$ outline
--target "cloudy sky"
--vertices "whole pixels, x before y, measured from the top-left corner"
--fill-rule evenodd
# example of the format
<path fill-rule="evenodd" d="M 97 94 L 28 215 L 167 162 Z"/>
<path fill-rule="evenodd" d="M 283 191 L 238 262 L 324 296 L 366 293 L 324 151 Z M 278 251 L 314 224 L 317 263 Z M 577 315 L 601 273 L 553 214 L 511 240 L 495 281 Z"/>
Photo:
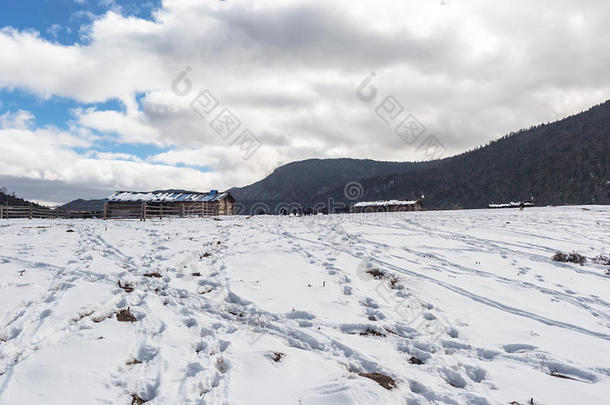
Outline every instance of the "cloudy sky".
<path fill-rule="evenodd" d="M 603 1 L 378 0 L 320 1 L 165 0 L 161 1 L 77 0 L 0 0 L 0 185 L 23 197 L 48 202 L 65 202 L 75 198 L 101 198 L 116 189 L 180 188 L 206 190 L 245 185 L 258 180 L 283 163 L 314 157 L 349 157 L 400 161 L 429 159 L 425 141 L 433 138 L 436 157 L 459 153 L 520 128 L 558 119 L 607 100 L 610 88 L 610 3 Z M 414 131 L 399 136 L 396 131 L 402 122 Z"/>

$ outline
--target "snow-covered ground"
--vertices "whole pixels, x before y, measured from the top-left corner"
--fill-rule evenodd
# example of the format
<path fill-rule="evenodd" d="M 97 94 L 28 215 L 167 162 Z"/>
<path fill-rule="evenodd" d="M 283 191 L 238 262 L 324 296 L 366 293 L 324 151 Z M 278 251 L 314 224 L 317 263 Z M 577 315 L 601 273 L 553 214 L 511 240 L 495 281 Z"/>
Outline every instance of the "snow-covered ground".
<path fill-rule="evenodd" d="M 583 266 L 550 260 L 556 250 L 581 253 L 589 258 L 610 252 L 610 207 L 541 208 L 295 217 L 233 217 L 150 221 L 52 220 L 0 220 L 0 404 L 139 404 L 297 404 L 510 404 L 607 404 L 610 397 L 610 277 L 605 274 L 609 267 L 589 261 Z M 387 389 L 370 378 L 372 372 L 391 377 Z M 135 322 L 118 321 L 133 315 Z"/>

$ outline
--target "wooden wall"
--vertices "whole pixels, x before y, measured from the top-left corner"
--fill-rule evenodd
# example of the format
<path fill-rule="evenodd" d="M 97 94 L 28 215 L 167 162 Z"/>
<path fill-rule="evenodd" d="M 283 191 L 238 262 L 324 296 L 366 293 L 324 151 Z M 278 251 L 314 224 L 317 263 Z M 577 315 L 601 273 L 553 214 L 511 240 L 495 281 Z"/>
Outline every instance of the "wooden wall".
<path fill-rule="evenodd" d="M 385 212 L 394 212 L 417 211 L 421 211 L 423 208 L 421 202 L 417 202 L 412 205 L 398 205 L 376 206 L 356 207 L 352 207 L 352 212 L 357 213 L 362 213 Z"/>
<path fill-rule="evenodd" d="M 104 218 L 128 218 L 144 220 L 151 218 L 162 218 L 168 216 L 191 217 L 198 217 L 220 215 L 234 215 L 234 204 L 226 198 L 219 201 L 209 202 L 128 202 L 110 201 L 105 204 Z"/>

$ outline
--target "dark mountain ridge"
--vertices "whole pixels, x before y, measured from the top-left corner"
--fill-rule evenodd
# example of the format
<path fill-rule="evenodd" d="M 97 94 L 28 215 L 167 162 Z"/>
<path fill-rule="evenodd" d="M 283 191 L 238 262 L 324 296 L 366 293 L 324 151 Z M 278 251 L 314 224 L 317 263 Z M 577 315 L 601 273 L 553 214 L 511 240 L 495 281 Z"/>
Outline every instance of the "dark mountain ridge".
<path fill-rule="evenodd" d="M 33 203 L 24 199 L 17 197 L 13 194 L 9 193 L 3 186 L 0 190 L 0 205 L 17 206 L 27 206 L 31 205 L 38 208 L 45 208 L 37 203 Z"/>
<path fill-rule="evenodd" d="M 243 203 L 247 201 L 256 202 L 298 202 L 303 203 L 323 198 L 338 186 L 342 185 L 356 178 L 364 178 L 378 176 L 384 176 L 415 171 L 428 164 L 425 162 L 418 163 L 408 162 L 387 162 L 364 159 L 354 159 L 342 158 L 340 159 L 311 159 L 289 163 L 275 169 L 273 173 L 261 180 L 248 186 L 229 190 L 236 199 Z"/>
<path fill-rule="evenodd" d="M 77 199 L 56 208 L 59 212 L 74 211 L 103 211 L 106 199 L 95 199 L 91 200 Z"/>

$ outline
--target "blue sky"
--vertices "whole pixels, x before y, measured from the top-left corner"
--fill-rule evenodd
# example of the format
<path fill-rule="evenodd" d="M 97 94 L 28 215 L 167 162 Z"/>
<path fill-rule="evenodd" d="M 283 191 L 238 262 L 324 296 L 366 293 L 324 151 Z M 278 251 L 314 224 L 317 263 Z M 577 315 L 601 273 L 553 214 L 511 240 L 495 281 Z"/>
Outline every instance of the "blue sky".
<path fill-rule="evenodd" d="M 160 1 L 96 0 L 0 0 L 0 28 L 11 27 L 21 31 L 34 30 L 43 38 L 51 42 L 64 45 L 85 44 L 89 41 L 87 33 L 91 23 L 109 11 L 114 11 L 126 16 L 133 16 L 143 19 L 152 20 L 152 14 L 160 5 Z M 34 113 L 34 125 L 43 127 L 51 125 L 61 129 L 68 129 L 73 118 L 72 111 L 77 108 L 95 108 L 99 110 L 108 110 L 125 111 L 125 106 L 121 101 L 115 98 L 96 103 L 82 103 L 70 98 L 55 96 L 45 98 L 23 89 L 16 88 L 12 89 L 0 89 L 0 114 L 21 109 Z M 96 151 L 128 154 L 144 159 L 152 155 L 170 150 L 149 144 L 135 144 L 114 142 L 106 136 L 89 148 L 84 149 L 74 148 L 81 153 Z M 188 165 L 175 165 L 180 168 Z M 201 169 L 203 167 L 192 166 Z"/>
<path fill-rule="evenodd" d="M 135 1 L 123 0 L 0 0 L 0 27 L 8 26 L 22 30 L 32 29 L 38 31 L 42 37 L 52 41 L 67 45 L 86 42 L 83 36 L 86 30 L 86 26 L 91 23 L 93 19 L 98 18 L 110 10 L 114 10 L 124 15 L 129 15 L 144 19 L 152 19 L 152 14 L 159 6 L 160 2 L 156 0 Z"/>

